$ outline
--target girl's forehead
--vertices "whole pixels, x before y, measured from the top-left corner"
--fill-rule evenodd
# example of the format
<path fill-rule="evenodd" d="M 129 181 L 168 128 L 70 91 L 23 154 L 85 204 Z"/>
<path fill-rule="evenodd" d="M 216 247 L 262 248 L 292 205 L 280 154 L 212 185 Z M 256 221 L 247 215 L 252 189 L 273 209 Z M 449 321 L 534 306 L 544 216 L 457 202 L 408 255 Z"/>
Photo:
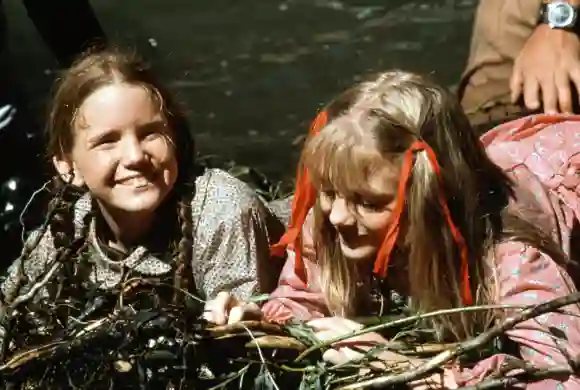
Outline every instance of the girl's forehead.
<path fill-rule="evenodd" d="M 320 166 L 313 175 L 313 180 L 318 187 L 324 189 L 331 189 L 347 197 L 353 197 L 362 195 L 369 196 L 389 196 L 395 194 L 398 186 L 400 168 L 395 164 L 382 159 L 374 164 L 364 160 L 357 161 L 355 160 L 346 166 L 329 166 L 325 169 Z"/>
<path fill-rule="evenodd" d="M 75 119 L 76 127 L 81 128 L 101 129 L 105 130 L 122 128 L 127 126 L 146 123 L 160 117 L 161 113 L 159 106 L 154 100 L 152 94 L 146 89 L 140 86 L 127 84 L 112 84 L 100 88 L 90 94 L 80 106 Z"/>
<path fill-rule="evenodd" d="M 309 140 L 303 156 L 304 164 L 311 174 L 313 181 L 320 187 L 328 188 L 346 195 L 350 194 L 373 193 L 394 193 L 398 183 L 400 168 L 400 157 L 396 154 L 384 155 L 380 152 L 377 141 L 372 131 L 362 128 L 355 122 L 346 118 L 339 118 L 339 120 L 334 120 L 321 130 L 319 134 Z"/>

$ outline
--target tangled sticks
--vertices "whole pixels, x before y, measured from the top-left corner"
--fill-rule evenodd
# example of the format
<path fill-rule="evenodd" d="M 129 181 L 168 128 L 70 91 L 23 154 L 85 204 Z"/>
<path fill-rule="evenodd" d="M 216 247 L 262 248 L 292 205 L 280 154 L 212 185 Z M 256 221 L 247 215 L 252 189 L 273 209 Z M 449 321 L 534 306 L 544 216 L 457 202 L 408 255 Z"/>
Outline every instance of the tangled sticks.
<path fill-rule="evenodd" d="M 210 328 L 200 317 L 204 303 L 181 289 L 177 300 L 175 292 L 179 287 L 172 272 L 163 278 L 135 277 L 126 269 L 121 287 L 105 292 L 88 282 L 86 277 L 88 262 L 83 260 L 84 240 L 74 239 L 61 247 L 53 261 L 44 267 L 44 272 L 27 280 L 27 271 L 21 262 L 15 269 L 18 275 L 16 288 L 9 289 L 0 307 L 0 320 L 6 332 L 3 336 L 5 352 L 0 360 L 0 380 L 6 389 L 224 389 L 228 388 L 293 389 L 352 389 L 382 387 L 393 389 L 432 373 L 448 362 L 468 353 L 482 350 L 495 338 L 518 323 L 580 302 L 580 292 L 535 306 L 524 307 L 474 339 L 450 346 L 433 345 L 435 356 L 413 369 L 403 365 L 387 364 L 377 369 L 371 352 L 361 361 L 339 367 L 323 363 L 321 353 L 342 338 L 320 343 L 309 328 L 302 324 L 276 325 L 257 322 Z M 474 387 L 480 389 L 496 388 L 517 382 L 534 381 L 556 373 L 565 374 L 578 373 L 578 357 L 565 355 L 569 364 L 548 369 L 532 366 L 520 360 L 517 366 L 510 365 Z M 410 325 L 414 330 L 417 322 L 434 316 L 452 314 L 448 311 L 412 316 L 406 312 L 398 320 L 378 319 L 379 324 L 361 330 L 358 334 Z M 428 349 L 415 341 L 411 343 L 391 341 L 385 348 L 412 355 Z M 57 202 L 47 215 L 47 221 L 72 202 Z M 514 309 L 514 307 L 473 307 L 452 310 L 485 310 Z M 23 258 L 39 243 L 40 235 L 28 242 Z M 509 371 L 519 371 L 514 375 L 505 375 Z M 46 231 L 47 222 L 40 231 Z"/>
<path fill-rule="evenodd" d="M 176 283 L 177 265 L 163 277 L 153 278 L 137 275 L 128 269 L 122 269 L 122 281 L 117 289 L 103 291 L 87 277 L 92 265 L 87 259 L 88 250 L 84 233 L 79 234 L 63 224 L 56 226 L 61 215 L 70 215 L 79 194 L 66 189 L 65 184 L 57 193 L 50 205 L 45 221 L 39 230 L 28 239 L 20 259 L 11 269 L 10 283 L 4 284 L 0 315 L 2 353 L 0 359 L 0 381 L 5 389 L 203 389 L 218 386 L 224 388 L 230 385 L 237 388 L 240 382 L 230 380 L 236 375 L 244 374 L 245 388 L 254 388 L 253 381 L 265 376 L 259 363 L 261 354 L 255 347 L 246 348 L 250 335 L 224 334 L 223 329 L 206 330 L 207 324 L 201 318 L 204 303 L 183 289 L 182 284 Z M 57 251 L 46 264 L 35 264 L 35 271 L 31 273 L 31 260 L 36 261 L 34 254 L 49 226 Z M 271 333 L 283 333 L 280 327 L 257 323 Z"/>
<path fill-rule="evenodd" d="M 12 319 L 9 350 L 14 352 L 0 365 L 0 380 L 13 388 L 73 389 L 82 388 L 106 389 L 111 388 L 194 388 L 200 367 L 196 363 L 205 325 L 199 318 L 200 311 L 195 308 L 168 304 L 163 295 L 169 287 L 161 280 L 134 280 L 130 286 L 125 286 L 120 292 L 95 295 L 89 288 L 81 295 L 70 295 L 65 299 L 53 302 L 45 301 L 27 305 L 25 309 L 19 310 Z"/>
<path fill-rule="evenodd" d="M 291 345 L 282 344 L 293 340 L 283 336 L 288 333 L 280 326 L 257 322 L 210 328 L 199 316 L 201 303 L 194 300 L 185 305 L 173 306 L 166 299 L 173 287 L 165 280 L 134 279 L 114 294 L 90 296 L 89 289 L 81 299 L 51 304 L 30 305 L 27 312 L 21 312 L 13 318 L 12 354 L 0 365 L 0 381 L 9 389 L 171 389 L 254 388 L 259 381 L 274 384 L 267 377 L 262 362 L 266 361 L 274 366 L 291 360 L 280 349 L 294 350 L 294 356 L 305 347 L 296 341 Z M 302 372 L 290 372 L 287 379 L 277 375 L 276 381 L 285 388 L 296 388 L 302 377 Z M 261 351 L 259 343 L 265 339 L 276 345 L 268 351 Z M 70 308 L 79 306 L 86 301 L 82 312 Z"/>
<path fill-rule="evenodd" d="M 196 371 L 195 361 L 197 341 L 205 324 L 199 319 L 202 305 L 191 298 L 174 299 L 176 286 L 171 282 L 174 275 L 168 275 L 167 280 L 134 278 L 125 280 L 121 287 L 115 291 L 101 291 L 87 280 L 88 262 L 82 259 L 86 248 L 84 234 L 75 236 L 74 227 L 57 226 L 60 215 L 70 215 L 79 194 L 64 182 L 59 187 L 49 207 L 45 220 L 37 234 L 30 237 L 25 246 L 21 258 L 13 266 L 10 286 L 4 289 L 0 310 L 1 340 L 0 379 L 6 389 L 39 388 L 47 389 L 106 388 L 186 388 L 180 383 L 185 382 L 193 384 Z M 41 265 L 39 274 L 31 275 L 29 258 L 50 226 L 57 250 L 53 260 Z"/>

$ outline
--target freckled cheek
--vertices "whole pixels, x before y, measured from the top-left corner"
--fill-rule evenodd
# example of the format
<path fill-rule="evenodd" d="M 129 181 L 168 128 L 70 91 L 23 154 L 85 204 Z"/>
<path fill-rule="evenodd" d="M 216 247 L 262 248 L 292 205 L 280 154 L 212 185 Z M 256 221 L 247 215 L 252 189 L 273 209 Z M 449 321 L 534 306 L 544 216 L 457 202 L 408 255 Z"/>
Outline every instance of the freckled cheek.
<path fill-rule="evenodd" d="M 332 202 L 328 199 L 322 196 L 319 199 L 319 203 L 321 211 L 326 215 L 330 214 L 330 213 L 332 206 Z"/>
<path fill-rule="evenodd" d="M 176 152 L 172 142 L 163 138 L 159 138 L 150 142 L 146 145 L 146 149 L 153 160 L 163 165 L 168 164 L 172 164 L 176 159 Z"/>
<path fill-rule="evenodd" d="M 379 213 L 375 213 L 364 215 L 361 221 L 366 229 L 376 237 L 379 241 L 383 239 L 387 231 L 390 224 L 390 220 L 391 212 L 389 211 L 387 212 Z"/>
<path fill-rule="evenodd" d="M 88 177 L 106 179 L 114 174 L 117 164 L 118 159 L 114 152 L 104 153 L 95 153 L 87 152 L 76 158 L 73 156 L 76 168 L 85 179 L 90 178 Z"/>

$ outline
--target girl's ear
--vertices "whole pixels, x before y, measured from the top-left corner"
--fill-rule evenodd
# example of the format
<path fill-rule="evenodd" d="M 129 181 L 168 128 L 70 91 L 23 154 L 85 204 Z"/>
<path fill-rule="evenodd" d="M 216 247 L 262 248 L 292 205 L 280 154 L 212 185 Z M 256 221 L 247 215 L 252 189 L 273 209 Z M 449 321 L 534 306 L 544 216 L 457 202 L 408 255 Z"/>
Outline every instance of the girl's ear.
<path fill-rule="evenodd" d="M 61 177 L 64 182 L 69 183 L 78 187 L 82 187 L 84 184 L 84 180 L 78 172 L 74 163 L 70 158 L 66 157 L 66 158 L 54 156 L 52 160 L 55 168 L 58 173 Z"/>

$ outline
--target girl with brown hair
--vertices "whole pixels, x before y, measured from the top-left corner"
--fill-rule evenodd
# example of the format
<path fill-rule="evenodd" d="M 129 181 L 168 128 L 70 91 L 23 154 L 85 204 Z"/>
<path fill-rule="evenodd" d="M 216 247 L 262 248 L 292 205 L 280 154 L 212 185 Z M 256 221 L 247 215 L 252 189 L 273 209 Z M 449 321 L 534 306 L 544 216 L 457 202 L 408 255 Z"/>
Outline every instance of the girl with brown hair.
<path fill-rule="evenodd" d="M 262 202 L 249 186 L 219 169 L 203 169 L 195 163 L 193 139 L 185 119 L 173 98 L 157 80 L 147 65 L 134 54 L 108 49 L 83 55 L 58 81 L 48 124 L 48 154 L 57 170 L 55 195 L 50 204 L 48 226 L 33 232 L 26 243 L 20 259 L 10 267 L 9 274 L 2 286 L 2 314 L 26 312 L 15 304 L 26 293 L 34 293 L 30 301 L 35 303 L 63 299 L 61 292 L 75 280 L 82 279 L 81 284 L 102 292 L 117 290 L 134 278 L 168 278 L 165 282 L 173 285 L 171 297 L 164 297 L 169 302 L 179 302 L 185 296 L 197 295 L 211 306 L 221 292 L 230 292 L 235 299 L 245 300 L 258 291 L 271 291 L 275 286 L 275 278 L 260 268 L 269 262 L 269 222 L 275 222 Z M 31 292 L 32 285 L 47 277 L 43 287 Z M 10 322 L 8 318 L 0 318 L 3 327 Z M 219 323 L 226 319 L 207 318 Z"/>

